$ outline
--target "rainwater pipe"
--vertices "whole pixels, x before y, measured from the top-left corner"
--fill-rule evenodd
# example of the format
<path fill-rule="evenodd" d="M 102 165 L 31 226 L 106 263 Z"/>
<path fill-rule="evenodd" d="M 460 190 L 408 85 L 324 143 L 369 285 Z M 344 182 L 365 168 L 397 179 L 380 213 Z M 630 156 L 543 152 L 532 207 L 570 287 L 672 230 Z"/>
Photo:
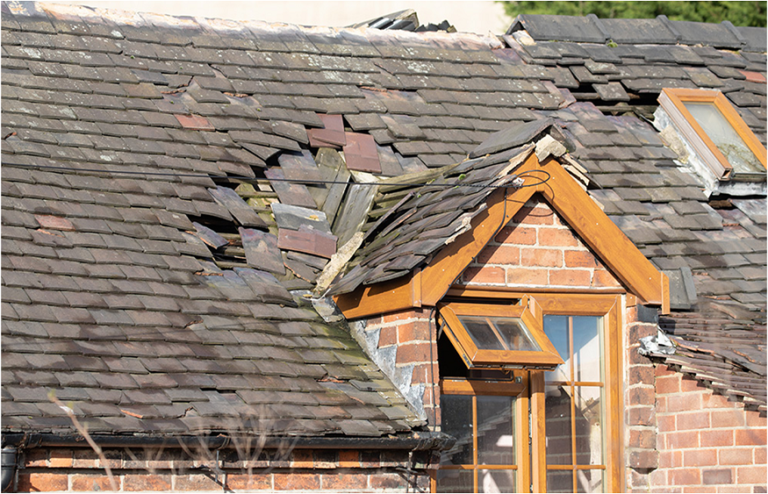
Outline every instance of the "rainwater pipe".
<path fill-rule="evenodd" d="M 16 447 L 10 446 L 2 447 L 1 454 L 1 471 L 0 469 L 1 477 L 1 492 L 11 492 L 11 488 L 15 474 L 17 465 L 17 451 Z"/>

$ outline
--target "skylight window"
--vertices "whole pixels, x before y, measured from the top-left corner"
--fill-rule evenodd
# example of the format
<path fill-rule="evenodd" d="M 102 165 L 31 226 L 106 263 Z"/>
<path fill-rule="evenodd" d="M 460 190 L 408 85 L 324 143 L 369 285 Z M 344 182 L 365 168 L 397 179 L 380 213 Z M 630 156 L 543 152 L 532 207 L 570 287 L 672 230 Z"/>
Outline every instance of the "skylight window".
<path fill-rule="evenodd" d="M 525 296 L 519 305 L 506 306 L 459 303 L 451 303 L 441 307 L 440 314 L 443 323 L 442 328 L 455 348 L 469 368 L 541 368 L 550 369 L 560 364 L 562 360 L 543 330 L 541 312 L 533 299 Z"/>
<path fill-rule="evenodd" d="M 693 149 L 696 155 L 715 175 L 718 181 L 738 180 L 766 180 L 766 150 L 752 132 L 731 104 L 720 91 L 715 91 L 667 88 L 663 90 L 659 98 L 661 106 L 688 146 Z"/>

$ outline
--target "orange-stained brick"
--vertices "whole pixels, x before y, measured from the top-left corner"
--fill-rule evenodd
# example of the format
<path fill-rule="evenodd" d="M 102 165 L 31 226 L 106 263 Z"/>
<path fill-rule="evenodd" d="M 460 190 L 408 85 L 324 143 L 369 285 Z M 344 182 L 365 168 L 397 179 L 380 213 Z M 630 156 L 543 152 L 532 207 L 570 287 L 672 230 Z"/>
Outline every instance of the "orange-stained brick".
<path fill-rule="evenodd" d="M 340 468 L 356 468 L 360 467 L 360 461 L 359 452 L 354 450 L 340 450 L 339 453 L 339 464 Z"/>
<path fill-rule="evenodd" d="M 576 247 L 581 243 L 571 230 L 567 229 L 551 228 L 540 228 L 538 234 L 539 245 L 546 246 L 571 247 Z"/>
<path fill-rule="evenodd" d="M 708 392 L 703 394 L 702 399 L 702 404 L 703 408 L 734 408 L 734 403 L 728 401 L 727 397 L 717 393 Z"/>
<path fill-rule="evenodd" d="M 195 474 L 181 475 L 174 476 L 174 491 L 219 491 L 223 488 L 216 482 L 214 478 L 200 473 Z M 219 477 L 221 481 L 223 477 Z"/>
<path fill-rule="evenodd" d="M 369 487 L 372 489 L 395 489 L 402 488 L 406 485 L 403 479 L 399 474 L 393 473 L 380 474 L 370 475 L 369 480 Z"/>
<path fill-rule="evenodd" d="M 680 413 L 677 417 L 677 427 L 678 431 L 695 429 L 696 430 L 704 429 L 710 427 L 710 412 L 706 411 L 696 411 L 698 412 L 684 413 Z"/>
<path fill-rule="evenodd" d="M 528 248 L 526 249 L 521 249 L 520 262 L 520 266 L 547 267 L 561 267 L 563 262 L 563 256 L 562 251 L 553 249 L 542 249 Z"/>
<path fill-rule="evenodd" d="M 683 493 L 702 493 L 700 494 L 716 493 L 717 491 L 716 487 L 710 486 L 704 487 L 706 486 L 693 486 L 691 487 L 683 487 Z"/>
<path fill-rule="evenodd" d="M 397 326 L 398 338 L 398 343 L 404 343 L 414 341 L 430 341 L 430 326 L 428 321 L 424 320 L 418 320 L 416 321 L 411 321 Z"/>
<path fill-rule="evenodd" d="M 717 493 L 737 494 L 744 493 L 744 494 L 753 492 L 753 488 L 750 486 L 746 486 L 731 485 L 727 486 L 717 486 Z"/>
<path fill-rule="evenodd" d="M 72 467 L 73 463 L 73 451 L 68 449 L 61 450 L 57 449 L 52 449 L 50 452 L 50 468 L 65 468 Z"/>
<path fill-rule="evenodd" d="M 123 477 L 123 490 L 128 491 L 167 491 L 171 489 L 171 476 L 169 475 L 154 474 L 145 472 L 146 473 L 132 474 L 125 474 Z"/>
<path fill-rule="evenodd" d="M 668 482 L 667 481 L 667 470 L 656 470 L 651 472 L 650 477 L 650 481 L 652 485 L 659 485 L 666 486 Z"/>
<path fill-rule="evenodd" d="M 100 472 L 94 472 L 94 475 L 87 475 L 73 474 L 71 477 L 71 491 L 113 491 L 109 476 L 105 475 Z M 118 490 L 120 489 L 121 478 L 118 476 L 114 476 L 115 485 Z"/>
<path fill-rule="evenodd" d="M 659 364 L 654 367 L 654 374 L 657 376 L 668 376 L 675 375 L 679 376 L 680 375 L 672 370 L 670 370 L 667 366 L 663 364 Z"/>
<path fill-rule="evenodd" d="M 738 409 L 728 409 L 724 410 L 714 410 L 711 412 L 712 416 L 712 426 L 717 428 L 728 427 L 730 428 L 735 427 L 740 427 L 745 425 L 745 415 L 743 411 Z"/>
<path fill-rule="evenodd" d="M 713 447 L 732 446 L 734 443 L 734 434 L 733 430 L 725 430 L 715 429 L 713 430 L 704 430 L 700 432 L 700 441 L 701 447 Z"/>
<path fill-rule="evenodd" d="M 766 458 L 768 454 L 768 450 L 765 445 L 754 449 L 754 464 L 767 464 Z"/>
<path fill-rule="evenodd" d="M 699 448 L 699 440 L 698 431 L 688 431 L 686 432 L 681 432 L 669 433 L 666 435 L 667 447 L 673 450 L 687 448 Z"/>
<path fill-rule="evenodd" d="M 750 466 L 737 468 L 737 482 L 740 484 L 766 484 L 766 477 L 767 473 L 766 466 L 758 465 L 760 466 Z"/>
<path fill-rule="evenodd" d="M 34 216 L 41 228 L 50 230 L 71 231 L 75 231 L 74 225 L 67 219 L 62 217 L 50 215 L 34 215 Z"/>
<path fill-rule="evenodd" d="M 234 490 L 272 490 L 272 474 L 259 474 L 255 473 L 250 475 L 246 473 L 235 473 L 227 475 L 227 488 Z"/>
<path fill-rule="evenodd" d="M 696 391 L 701 391 L 705 390 L 701 382 L 693 378 L 688 375 L 684 375 L 681 381 L 681 392 Z"/>
<path fill-rule="evenodd" d="M 40 467 L 47 467 L 48 454 L 49 450 L 43 449 L 31 449 L 24 452 L 25 465 L 27 468 Z"/>
<path fill-rule="evenodd" d="M 548 271 L 544 269 L 508 268 L 506 275 L 506 283 L 509 285 L 548 285 Z"/>
<path fill-rule="evenodd" d="M 353 490 L 358 491 L 366 488 L 368 479 L 366 475 L 358 474 L 339 474 L 330 473 L 322 475 L 322 486 L 323 490 Z"/>
<path fill-rule="evenodd" d="M 430 343 L 426 342 L 422 342 L 420 343 L 407 344 L 398 346 L 396 357 L 396 364 L 405 364 L 421 362 L 430 362 Z M 437 350 L 433 348 L 432 351 L 433 355 L 437 354 Z"/>
<path fill-rule="evenodd" d="M 584 270 L 569 269 L 567 270 L 550 270 L 549 279 L 551 285 L 564 286 L 590 286 L 591 279 L 591 275 L 590 271 Z"/>
<path fill-rule="evenodd" d="M 480 268 L 470 267 L 466 269 L 463 275 L 464 280 L 468 283 L 491 284 L 503 284 L 505 281 L 505 269 L 498 267 L 491 267 L 488 266 Z"/>
<path fill-rule="evenodd" d="M 536 245 L 536 229 L 534 228 L 521 226 L 512 227 L 511 225 L 503 228 L 496 237 L 496 242 L 503 244 L 532 245 Z"/>
<path fill-rule="evenodd" d="M 680 469 L 674 469 L 669 471 L 669 480 L 671 485 L 695 485 L 701 483 L 701 470 L 694 468 L 682 468 Z"/>
<path fill-rule="evenodd" d="M 656 395 L 656 410 L 658 414 L 666 413 L 668 411 L 667 408 L 667 398 L 666 396 L 662 396 Z"/>
<path fill-rule="evenodd" d="M 719 451 L 719 465 L 748 465 L 753 463 L 753 448 L 744 447 L 742 448 L 721 448 Z"/>
<path fill-rule="evenodd" d="M 304 468 L 309 469 L 313 468 L 313 458 L 312 451 L 304 450 L 293 450 L 292 455 L 291 468 Z"/>
<path fill-rule="evenodd" d="M 683 453 L 680 451 L 661 451 L 659 457 L 659 468 L 672 468 L 679 467 L 683 466 Z"/>
<path fill-rule="evenodd" d="M 207 118 L 197 115 L 186 115 L 176 114 L 175 116 L 181 125 L 186 129 L 192 130 L 207 131 L 214 131 L 215 127 L 209 122 Z"/>
<path fill-rule="evenodd" d="M 397 344 L 397 331 L 396 327 L 390 326 L 388 327 L 381 327 L 380 332 L 378 346 L 380 348 L 387 346 Z"/>
<path fill-rule="evenodd" d="M 500 245 L 496 246 L 486 246 L 477 257 L 477 262 L 483 264 L 502 264 L 511 265 L 518 264 L 520 260 L 520 251 L 519 247 L 504 245 Z"/>
<path fill-rule="evenodd" d="M 762 84 L 766 84 L 766 77 L 759 73 L 751 71 L 739 70 L 746 78 L 747 81 Z"/>
<path fill-rule="evenodd" d="M 659 394 L 680 393 L 680 380 L 681 376 L 678 374 L 671 375 L 664 375 L 656 378 L 656 392 Z"/>
<path fill-rule="evenodd" d="M 718 457 L 716 449 L 700 449 L 696 450 L 689 450 L 684 452 L 684 466 L 708 466 L 717 465 Z"/>
<path fill-rule="evenodd" d="M 595 268 L 601 265 L 599 261 L 591 252 L 583 250 L 566 250 L 564 253 L 565 266 L 573 268 L 571 267 Z"/>
<path fill-rule="evenodd" d="M 427 384 L 435 382 L 438 380 L 439 372 L 437 364 L 432 365 L 428 364 L 415 364 L 412 375 L 412 382 L 415 384 Z"/>
<path fill-rule="evenodd" d="M 427 317 L 420 312 L 422 311 L 407 310 L 409 311 L 400 312 L 384 315 L 381 322 L 385 324 L 388 323 L 423 317 Z"/>
<path fill-rule="evenodd" d="M 18 478 L 18 492 L 35 492 L 64 491 L 68 490 L 68 476 L 65 474 L 41 473 L 31 473 L 29 474 L 19 473 Z"/>
<path fill-rule="evenodd" d="M 767 443 L 766 429 L 737 429 L 735 432 L 735 444 L 738 446 L 749 445 L 753 445 L 757 446 L 762 445 L 766 445 Z"/>
<path fill-rule="evenodd" d="M 277 490 L 317 490 L 321 488 L 320 475 L 312 473 L 274 473 L 274 488 Z"/>
<path fill-rule="evenodd" d="M 512 219 L 512 222 L 533 225 L 550 225 L 554 224 L 554 212 L 546 205 L 538 205 L 534 208 L 528 207 L 522 207 L 515 215 Z"/>
<path fill-rule="evenodd" d="M 667 410 L 670 412 L 681 412 L 697 410 L 701 409 L 701 404 L 702 402 L 700 393 L 680 393 L 667 397 Z"/>
<path fill-rule="evenodd" d="M 604 269 L 595 269 L 594 274 L 593 272 L 592 286 L 601 287 L 621 287 L 621 285 L 612 274 L 608 271 Z"/>

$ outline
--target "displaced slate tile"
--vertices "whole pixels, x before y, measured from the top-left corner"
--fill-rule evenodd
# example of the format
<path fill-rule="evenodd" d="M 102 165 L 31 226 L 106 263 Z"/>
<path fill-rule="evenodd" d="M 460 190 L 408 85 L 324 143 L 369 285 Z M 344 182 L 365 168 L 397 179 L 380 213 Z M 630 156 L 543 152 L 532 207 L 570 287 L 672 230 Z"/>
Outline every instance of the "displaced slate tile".
<path fill-rule="evenodd" d="M 224 207 L 235 217 L 238 222 L 244 226 L 251 226 L 261 228 L 266 228 L 266 224 L 250 206 L 233 190 L 226 187 L 220 186 L 215 189 L 208 189 L 211 195 L 217 203 Z"/>
<path fill-rule="evenodd" d="M 336 253 L 336 245 L 337 237 L 304 227 L 297 231 L 283 229 L 280 230 L 277 245 L 280 249 L 291 250 L 310 254 L 326 258 L 329 258 Z"/>
<path fill-rule="evenodd" d="M 317 181 L 322 180 L 322 176 L 309 150 L 303 150 L 300 152 L 283 152 L 278 158 L 278 162 L 286 179 L 300 181 Z"/>
<path fill-rule="evenodd" d="M 343 147 L 346 160 L 347 168 L 351 170 L 370 172 L 377 173 L 381 173 L 381 166 L 379 160 L 376 143 L 373 137 L 366 134 L 350 133 L 346 133 L 347 144 Z"/>
<path fill-rule="evenodd" d="M 247 263 L 256 268 L 281 275 L 285 274 L 282 256 L 278 247 L 278 240 L 274 235 L 256 230 L 251 229 L 239 228 L 238 230 L 241 236 L 243 246 L 245 250 Z"/>
<path fill-rule="evenodd" d="M 301 226 L 308 226 L 316 230 L 331 234 L 330 224 L 327 219 L 326 214 L 321 211 L 276 203 L 272 203 L 271 206 L 276 221 L 279 228 L 285 228 L 298 231 Z"/>
<path fill-rule="evenodd" d="M 282 170 L 276 167 L 265 170 L 265 176 L 270 180 L 270 184 L 276 193 L 277 193 L 281 203 L 293 205 L 313 209 L 317 208 L 317 205 L 306 187 L 302 184 L 294 183 L 286 181 Z"/>
<path fill-rule="evenodd" d="M 307 133 L 309 137 L 311 147 L 332 147 L 337 148 L 346 144 L 346 136 L 344 130 L 343 120 L 341 115 L 331 115 L 317 114 L 325 128 L 308 129 Z"/>
<path fill-rule="evenodd" d="M 298 123 L 279 121 L 273 121 L 271 124 L 272 131 L 276 134 L 296 141 L 301 143 L 308 144 L 309 142 L 307 132 L 304 126 Z"/>
<path fill-rule="evenodd" d="M 593 87 L 603 101 L 629 101 L 630 97 L 619 82 L 610 82 L 607 84 L 593 84 Z"/>
<path fill-rule="evenodd" d="M 197 232 L 197 236 L 204 242 L 215 249 L 217 249 L 230 243 L 220 235 L 211 229 L 194 221 L 193 224 Z"/>
<path fill-rule="evenodd" d="M 469 157 L 474 158 L 516 147 L 529 142 L 538 135 L 543 132 L 555 122 L 551 119 L 547 119 L 537 120 L 527 123 L 514 126 L 497 132 L 488 137 L 486 140 L 470 152 Z"/>

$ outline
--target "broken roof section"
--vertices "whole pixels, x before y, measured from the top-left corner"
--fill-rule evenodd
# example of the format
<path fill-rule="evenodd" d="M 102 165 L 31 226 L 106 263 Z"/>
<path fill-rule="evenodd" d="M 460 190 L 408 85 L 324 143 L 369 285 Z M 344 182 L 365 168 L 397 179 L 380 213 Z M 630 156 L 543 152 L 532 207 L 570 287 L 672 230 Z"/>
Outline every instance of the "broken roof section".
<path fill-rule="evenodd" d="M 659 88 L 669 84 L 719 88 L 731 99 L 759 138 L 765 143 L 765 52 L 757 53 L 751 40 L 737 52 L 705 46 L 661 45 L 643 38 L 644 46 L 572 42 L 548 43 L 519 31 L 502 39 L 462 33 L 417 33 L 368 29 L 330 29 L 124 13 L 75 6 L 4 2 L 2 8 L 3 317 L 4 427 L 63 431 L 69 424 L 47 398 L 48 389 L 70 401 L 104 433 L 162 430 L 181 433 L 217 426 L 216 417 L 245 410 L 254 402 L 266 404 L 271 417 L 292 417 L 296 433 L 361 435 L 406 432 L 423 423 L 345 331 L 321 321 L 307 299 L 321 277 L 328 284 L 361 244 L 361 254 L 379 248 L 401 200 L 426 203 L 441 194 L 463 212 L 431 233 L 443 242 L 465 227 L 461 218 L 483 202 L 474 187 L 461 187 L 467 178 L 481 184 L 495 179 L 484 175 L 499 164 L 465 158 L 494 133 L 529 122 L 533 128 L 550 118 L 572 156 L 586 169 L 590 196 L 660 270 L 688 269 L 698 295 L 686 300 L 690 309 L 706 298 L 729 298 L 748 310 L 743 326 L 764 342 L 765 294 L 765 199 L 708 201 L 696 177 L 687 173 L 650 124 L 632 114 L 649 115 Z M 369 282 L 409 270 L 410 263 L 426 263 L 439 246 L 424 242 L 416 250 L 362 274 Z M 416 197 L 401 182 L 420 189 L 427 180 L 445 175 L 459 184 Z M 336 284 L 352 283 L 349 270 Z"/>

